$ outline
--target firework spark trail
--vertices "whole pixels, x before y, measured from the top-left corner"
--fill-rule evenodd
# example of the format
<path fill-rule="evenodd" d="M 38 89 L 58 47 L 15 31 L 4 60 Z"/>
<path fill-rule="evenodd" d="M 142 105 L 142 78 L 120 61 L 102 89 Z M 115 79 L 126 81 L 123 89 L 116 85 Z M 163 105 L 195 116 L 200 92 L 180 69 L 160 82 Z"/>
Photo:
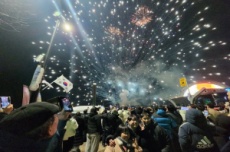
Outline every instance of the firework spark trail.
<path fill-rule="evenodd" d="M 20 32 L 23 28 L 28 26 L 28 22 L 29 23 L 33 21 L 34 22 L 39 19 L 37 18 L 36 17 L 35 8 L 36 8 L 30 0 L 9 0 L 11 1 L 5 0 L 1 0 L 0 3 L 0 28 L 3 30 L 7 31 Z"/>
<path fill-rule="evenodd" d="M 76 19 L 81 23 L 86 35 L 82 37 L 79 30 L 75 24 L 76 30 L 73 36 L 79 48 L 75 50 L 76 58 L 71 59 L 71 70 L 75 72 L 77 89 L 73 91 L 72 95 L 79 92 L 86 102 L 90 101 L 91 87 L 92 83 L 96 82 L 98 86 L 98 95 L 112 98 L 117 101 L 119 100 L 119 93 L 124 89 L 129 91 L 129 100 L 135 100 L 141 97 L 145 100 L 146 95 L 150 94 L 151 98 L 156 97 L 169 97 L 181 93 L 177 79 L 184 75 L 185 71 L 191 70 L 195 64 L 187 68 L 191 61 L 201 61 L 205 56 L 205 51 L 209 50 L 218 45 L 226 45 L 226 42 L 222 41 L 218 43 L 208 36 L 213 32 L 219 29 L 214 25 L 212 25 L 212 21 L 205 18 L 213 6 L 209 2 L 199 1 L 162 0 L 130 1 L 113 1 L 103 0 L 94 2 L 89 1 L 78 0 L 72 3 L 75 13 L 67 9 L 63 9 L 62 13 L 66 19 L 74 24 Z M 60 28 L 59 36 L 65 38 L 57 40 L 58 47 L 62 50 L 55 54 L 60 61 L 70 50 L 74 50 L 74 44 Z M 53 17 L 49 17 L 47 24 L 52 23 Z M 55 64 L 51 64 L 52 71 L 56 71 Z M 65 71 L 58 69 L 60 74 Z M 51 74 L 53 79 L 56 75 Z M 192 77 L 189 81 L 193 81 Z"/>

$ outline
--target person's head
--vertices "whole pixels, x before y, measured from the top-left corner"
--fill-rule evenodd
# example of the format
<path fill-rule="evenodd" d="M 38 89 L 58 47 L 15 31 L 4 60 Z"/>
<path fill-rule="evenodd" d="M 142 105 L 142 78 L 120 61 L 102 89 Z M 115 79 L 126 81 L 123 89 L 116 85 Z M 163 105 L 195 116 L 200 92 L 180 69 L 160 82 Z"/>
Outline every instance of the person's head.
<path fill-rule="evenodd" d="M 159 106 L 157 104 L 153 104 L 153 107 L 154 111 L 157 111 Z"/>
<path fill-rule="evenodd" d="M 128 125 L 133 129 L 137 128 L 138 126 L 138 119 L 136 115 L 130 115 L 127 119 Z"/>
<path fill-rule="evenodd" d="M 116 136 L 119 136 L 123 139 L 127 141 L 128 139 L 129 141 L 130 135 L 130 130 L 127 125 L 122 124 L 118 126 L 120 127 L 117 128 Z"/>
<path fill-rule="evenodd" d="M 96 107 L 92 107 L 90 110 L 90 115 L 94 115 L 98 114 L 97 111 L 98 111 Z"/>
<path fill-rule="evenodd" d="M 230 100 L 230 91 L 227 92 L 228 98 L 229 102 Z"/>
<path fill-rule="evenodd" d="M 124 110 L 128 110 L 128 106 L 124 106 L 123 108 Z"/>
<path fill-rule="evenodd" d="M 172 112 L 176 111 L 176 107 L 174 105 L 170 104 L 168 105 L 167 106 L 167 111 Z"/>
<path fill-rule="evenodd" d="M 215 107 L 214 103 L 210 102 L 208 103 L 207 104 L 207 108 L 209 108 L 213 109 Z"/>
<path fill-rule="evenodd" d="M 113 146 L 111 147 L 115 146 L 114 137 L 113 135 L 108 135 L 106 138 L 105 143 L 109 146 Z"/>
<path fill-rule="evenodd" d="M 88 109 L 85 109 L 83 112 L 83 114 L 87 114 L 88 113 Z"/>
<path fill-rule="evenodd" d="M 32 138 L 37 140 L 47 138 L 53 136 L 56 132 L 57 131 L 58 119 L 57 115 L 56 115 L 60 110 L 58 106 L 50 103 L 44 102 L 35 102 L 37 103 L 32 103 L 21 107 L 13 111 L 8 115 L 3 118 L 0 123 L 0 130 L 2 130 L 13 134 L 18 136 L 22 136 Z"/>
<path fill-rule="evenodd" d="M 45 122 L 44 124 L 37 128 L 25 134 L 26 136 L 36 139 L 43 139 L 51 137 L 57 132 L 57 128 L 59 120 L 56 114 L 54 115 Z"/>
<path fill-rule="evenodd" d="M 198 103 L 196 106 L 197 109 L 201 111 L 204 111 L 205 109 L 205 105 L 201 103 Z"/>
<path fill-rule="evenodd" d="M 117 109 L 113 109 L 111 112 L 111 114 L 115 115 L 116 116 L 120 115 L 118 114 L 118 110 Z"/>
<path fill-rule="evenodd" d="M 218 103 L 219 109 L 220 110 L 224 110 L 225 108 L 225 102 L 220 102 Z"/>
<path fill-rule="evenodd" d="M 164 105 L 160 105 L 158 108 L 158 110 L 162 110 L 166 111 L 166 109 Z"/>
<path fill-rule="evenodd" d="M 142 113 L 143 109 L 141 106 L 137 106 L 135 110 L 135 112 L 138 116 L 139 115 Z"/>
<path fill-rule="evenodd" d="M 207 125 L 207 121 L 204 115 L 201 111 L 197 109 L 192 108 L 188 110 L 187 110 L 185 114 L 185 121 L 195 125 L 198 126 L 205 126 Z"/>
<path fill-rule="evenodd" d="M 78 110 L 78 112 L 76 112 L 75 117 L 81 116 L 81 114 Z"/>
<path fill-rule="evenodd" d="M 189 108 L 192 109 L 196 109 L 196 105 L 194 104 L 189 104 Z"/>
<path fill-rule="evenodd" d="M 105 112 L 105 107 L 100 107 L 98 111 L 98 114 L 104 114 Z"/>
<path fill-rule="evenodd" d="M 150 124 L 151 120 L 151 114 L 149 113 L 144 111 L 140 116 L 141 120 L 144 124 L 146 126 Z"/>
<path fill-rule="evenodd" d="M 154 112 L 154 109 L 151 107 L 147 107 L 146 110 L 151 114 L 155 113 Z"/>

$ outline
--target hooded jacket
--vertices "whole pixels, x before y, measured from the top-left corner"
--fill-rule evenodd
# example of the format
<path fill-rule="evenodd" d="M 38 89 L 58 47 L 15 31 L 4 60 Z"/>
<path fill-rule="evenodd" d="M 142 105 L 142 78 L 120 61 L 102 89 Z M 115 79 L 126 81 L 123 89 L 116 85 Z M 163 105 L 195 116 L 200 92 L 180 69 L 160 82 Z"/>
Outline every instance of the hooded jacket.
<path fill-rule="evenodd" d="M 208 125 L 205 117 L 202 112 L 196 109 L 189 109 L 188 111 L 187 109 L 185 116 L 186 122 L 184 123 L 180 126 L 178 136 L 179 134 L 179 141 L 181 148 L 183 152 L 219 152 L 219 150 L 216 143 L 213 138 L 213 133 L 215 132 L 215 128 L 214 126 L 210 126 Z"/>
<path fill-rule="evenodd" d="M 174 130 L 177 126 L 178 127 L 175 121 L 169 117 L 168 116 L 166 113 L 166 111 L 162 109 L 158 109 L 158 110 L 154 115 L 153 114 L 151 118 L 156 122 L 158 123 L 158 125 L 165 129 L 167 133 L 172 140 L 173 137 L 173 128 Z"/>

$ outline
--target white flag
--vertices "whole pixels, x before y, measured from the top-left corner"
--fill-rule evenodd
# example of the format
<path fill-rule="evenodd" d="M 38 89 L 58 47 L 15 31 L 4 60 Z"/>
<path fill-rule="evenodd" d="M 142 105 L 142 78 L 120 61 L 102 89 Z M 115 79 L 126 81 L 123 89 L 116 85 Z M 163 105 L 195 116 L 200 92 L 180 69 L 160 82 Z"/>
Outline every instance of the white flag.
<path fill-rule="evenodd" d="M 55 80 L 54 81 L 55 83 L 62 87 L 65 91 L 65 92 L 69 92 L 73 87 L 73 86 L 72 82 L 71 82 L 66 78 L 62 75 Z"/>

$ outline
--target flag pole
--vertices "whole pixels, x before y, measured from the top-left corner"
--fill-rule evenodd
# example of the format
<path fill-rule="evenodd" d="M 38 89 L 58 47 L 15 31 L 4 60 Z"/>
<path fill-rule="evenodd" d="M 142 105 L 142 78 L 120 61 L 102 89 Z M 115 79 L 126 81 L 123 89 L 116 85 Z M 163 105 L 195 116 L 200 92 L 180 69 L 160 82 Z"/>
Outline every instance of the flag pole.
<path fill-rule="evenodd" d="M 50 53 L 51 47 L 53 43 L 54 38 L 56 34 L 56 32 L 60 24 L 60 20 L 57 20 L 56 23 L 54 30 L 52 34 L 51 40 L 50 41 L 49 46 L 45 55 L 44 66 L 46 72 L 47 60 L 48 58 Z"/>
<path fill-rule="evenodd" d="M 48 88 L 49 86 L 48 85 L 42 89 L 42 91 Z M 55 83 L 54 82 L 54 81 L 50 83 L 51 84 Z"/>
<path fill-rule="evenodd" d="M 49 57 L 50 52 L 53 42 L 54 38 L 56 34 L 56 32 L 60 24 L 60 20 L 57 20 L 56 23 L 54 30 L 52 34 L 52 36 L 47 50 L 45 55 L 45 59 L 43 63 L 44 72 L 42 77 L 43 77 L 46 71 L 48 57 Z M 31 91 L 30 89 L 31 93 L 30 102 L 35 102 L 39 93 L 41 89 L 41 83 L 43 79 L 44 78 L 42 78 L 39 84 L 39 86 L 37 90 L 35 91 Z"/>

